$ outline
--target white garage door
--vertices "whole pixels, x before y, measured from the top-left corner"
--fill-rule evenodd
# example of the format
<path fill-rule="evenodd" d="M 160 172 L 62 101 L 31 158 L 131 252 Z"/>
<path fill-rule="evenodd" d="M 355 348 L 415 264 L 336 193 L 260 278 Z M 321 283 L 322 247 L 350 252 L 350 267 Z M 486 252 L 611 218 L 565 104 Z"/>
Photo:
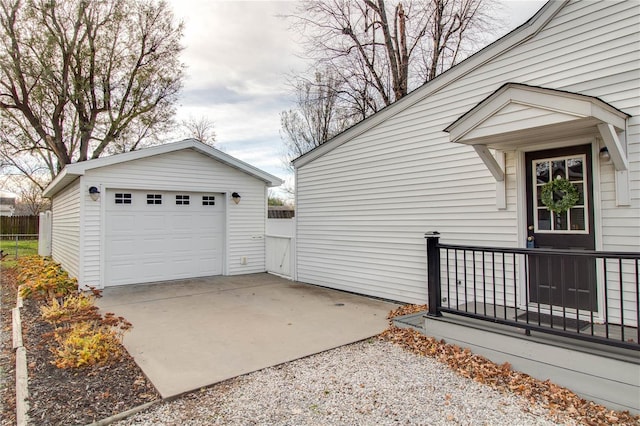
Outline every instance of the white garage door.
<path fill-rule="evenodd" d="M 222 274 L 223 236 L 224 222 L 222 194 L 206 193 L 124 190 L 108 190 L 107 194 L 106 221 L 106 276 L 105 285 L 109 286 Z"/>

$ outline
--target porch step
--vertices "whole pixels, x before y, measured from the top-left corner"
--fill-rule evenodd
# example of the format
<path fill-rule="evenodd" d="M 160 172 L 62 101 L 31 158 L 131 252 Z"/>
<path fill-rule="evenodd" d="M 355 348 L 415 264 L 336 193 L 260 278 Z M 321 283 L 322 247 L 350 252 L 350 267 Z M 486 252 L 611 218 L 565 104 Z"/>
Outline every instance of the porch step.
<path fill-rule="evenodd" d="M 403 328 L 412 328 L 420 332 L 424 332 L 424 319 L 425 311 L 421 312 L 400 316 L 393 318 L 393 323 L 396 327 Z"/>

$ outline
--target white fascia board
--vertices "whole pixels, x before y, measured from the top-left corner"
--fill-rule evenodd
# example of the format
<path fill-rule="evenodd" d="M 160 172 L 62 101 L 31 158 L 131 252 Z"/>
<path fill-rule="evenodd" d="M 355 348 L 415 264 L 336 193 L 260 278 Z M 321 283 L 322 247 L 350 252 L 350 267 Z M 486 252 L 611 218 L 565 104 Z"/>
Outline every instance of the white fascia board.
<path fill-rule="evenodd" d="M 69 171 L 69 164 L 59 173 L 45 189 L 43 192 L 43 198 L 50 198 L 58 192 L 65 187 L 77 177 L 77 174 L 71 173 Z"/>
<path fill-rule="evenodd" d="M 324 155 L 385 121 L 391 117 L 421 101 L 497 57 L 523 43 L 539 32 L 570 0 L 557 1 L 549 0 L 531 19 L 522 25 L 443 73 L 399 100 L 351 127 L 324 144 L 303 155 L 292 161 L 295 168 L 301 167 Z"/>
<path fill-rule="evenodd" d="M 227 165 L 240 170 L 261 180 L 265 181 L 269 187 L 276 187 L 282 185 L 283 180 L 275 176 L 261 170 L 253 166 L 214 148 L 196 141 L 194 141 L 197 145 L 193 146 L 194 149 L 219 161 Z"/>

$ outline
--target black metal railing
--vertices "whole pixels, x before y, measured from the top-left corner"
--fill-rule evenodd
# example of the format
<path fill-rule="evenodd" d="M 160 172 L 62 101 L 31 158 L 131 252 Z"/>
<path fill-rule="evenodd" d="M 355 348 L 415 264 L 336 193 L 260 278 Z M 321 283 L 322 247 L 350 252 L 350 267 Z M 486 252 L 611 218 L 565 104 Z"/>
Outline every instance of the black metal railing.
<path fill-rule="evenodd" d="M 534 331 L 632 349 L 640 351 L 640 253 L 579 250 L 504 248 L 440 244 L 437 231 L 425 235 L 427 242 L 428 276 L 428 315 L 436 317 L 446 313 L 522 328 L 529 334 Z"/>

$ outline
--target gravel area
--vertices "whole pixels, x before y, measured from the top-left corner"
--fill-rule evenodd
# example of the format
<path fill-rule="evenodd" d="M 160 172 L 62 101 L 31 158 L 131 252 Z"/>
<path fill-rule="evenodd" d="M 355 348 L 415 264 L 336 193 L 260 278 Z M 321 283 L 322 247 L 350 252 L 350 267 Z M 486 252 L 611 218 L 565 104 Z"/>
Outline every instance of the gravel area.
<path fill-rule="evenodd" d="M 431 358 L 415 355 L 389 342 L 372 339 L 246 375 L 156 406 L 116 424 L 122 425 L 378 425 L 420 424 L 437 425 L 551 425 L 556 424 L 546 418 L 547 410 L 513 394 L 503 394 L 487 386 L 462 377 L 453 372 L 445 365 Z"/>

